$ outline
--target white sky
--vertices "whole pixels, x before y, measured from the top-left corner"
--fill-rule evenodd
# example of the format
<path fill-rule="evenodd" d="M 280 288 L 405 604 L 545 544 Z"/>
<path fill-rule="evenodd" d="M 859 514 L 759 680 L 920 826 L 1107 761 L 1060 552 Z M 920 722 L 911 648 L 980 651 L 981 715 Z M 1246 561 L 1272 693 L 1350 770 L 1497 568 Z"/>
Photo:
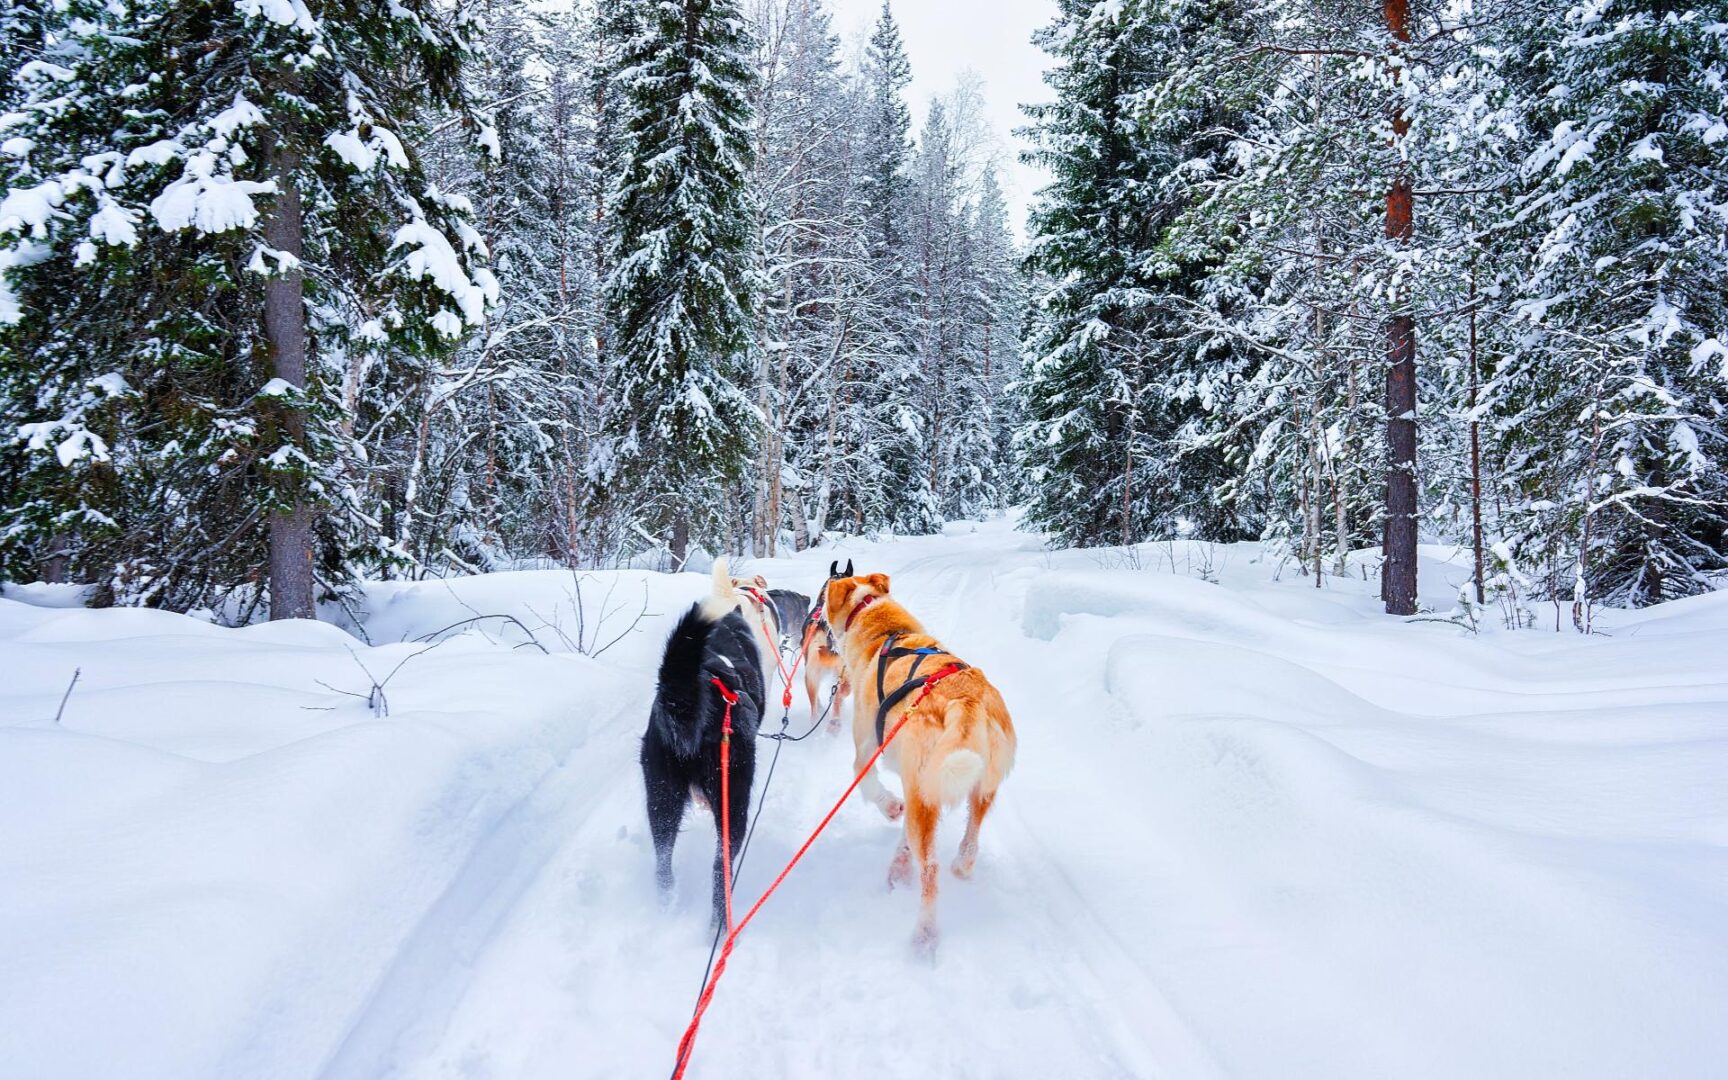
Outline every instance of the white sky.
<path fill-rule="evenodd" d="M 1051 92 L 1040 79 L 1049 57 L 1029 41 L 1033 31 L 1049 23 L 1056 14 L 1055 0 L 892 0 L 893 13 L 900 26 L 914 77 L 908 92 L 914 120 L 914 136 L 922 125 L 929 99 L 953 91 L 959 75 L 968 68 L 983 78 L 989 118 L 1001 143 L 1002 182 L 1018 225 L 1022 225 L 1025 207 L 1043 181 L 1040 171 L 1019 163 L 1020 142 L 1012 137 L 1012 130 L 1026 122 L 1017 105 L 1048 100 Z M 866 34 L 879 15 L 882 0 L 830 0 L 835 29 L 849 47 L 859 32 Z"/>

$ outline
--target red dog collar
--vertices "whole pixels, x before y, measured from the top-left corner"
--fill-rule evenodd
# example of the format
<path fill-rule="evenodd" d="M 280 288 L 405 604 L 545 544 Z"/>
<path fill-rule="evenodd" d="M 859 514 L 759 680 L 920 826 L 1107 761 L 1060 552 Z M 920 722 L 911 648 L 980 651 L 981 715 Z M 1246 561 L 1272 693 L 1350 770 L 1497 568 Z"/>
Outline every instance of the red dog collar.
<path fill-rule="evenodd" d="M 856 606 L 848 618 L 844 628 L 844 632 L 849 632 L 852 624 L 861 612 L 872 603 L 879 599 L 879 595 L 871 594 L 863 598 Z"/>

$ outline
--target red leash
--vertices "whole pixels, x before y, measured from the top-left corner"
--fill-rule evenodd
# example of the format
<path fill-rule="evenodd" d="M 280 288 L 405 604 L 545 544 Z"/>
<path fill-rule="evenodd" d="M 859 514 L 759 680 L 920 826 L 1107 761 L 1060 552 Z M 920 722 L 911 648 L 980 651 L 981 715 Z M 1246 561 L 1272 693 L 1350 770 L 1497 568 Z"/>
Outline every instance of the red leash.
<path fill-rule="evenodd" d="M 721 798 L 721 832 L 723 859 L 723 887 L 728 927 L 733 923 L 732 900 L 732 851 L 730 843 L 729 782 L 729 767 L 732 708 L 739 698 L 717 676 L 710 680 L 720 693 L 725 704 L 720 752 Z"/>
<path fill-rule="evenodd" d="M 778 888 L 839 811 L 907 721 L 912 710 L 908 709 L 893 726 L 870 759 L 785 867 L 740 922 L 731 925 L 714 970 L 705 987 L 689 1025 L 679 1044 L 678 1058 L 671 1080 L 681 1080 L 688 1064 L 700 1024 L 738 936 L 753 919 L 766 901 Z M 728 907 L 730 903 L 730 884 L 727 885 Z"/>
<path fill-rule="evenodd" d="M 790 710 L 793 698 L 793 679 L 806 654 L 810 640 L 810 635 L 806 634 L 805 639 L 789 670 L 780 652 L 780 645 L 774 638 L 765 618 L 762 623 L 762 633 L 774 651 L 777 667 L 784 686 L 782 698 L 783 708 Z M 769 606 L 769 600 L 755 589 L 746 588 L 742 590 L 751 596 L 765 612 Z"/>

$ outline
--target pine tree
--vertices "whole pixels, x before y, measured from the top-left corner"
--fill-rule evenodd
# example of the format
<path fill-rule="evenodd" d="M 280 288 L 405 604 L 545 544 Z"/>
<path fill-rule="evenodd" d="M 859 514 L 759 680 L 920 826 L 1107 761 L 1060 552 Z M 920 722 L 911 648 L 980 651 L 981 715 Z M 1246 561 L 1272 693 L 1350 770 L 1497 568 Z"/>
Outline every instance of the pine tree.
<path fill-rule="evenodd" d="M 898 25 L 894 18 L 889 0 L 885 0 L 869 41 L 860 78 L 862 117 L 860 137 L 862 147 L 863 177 L 860 194 L 866 209 L 872 255 L 883 263 L 886 277 L 897 278 L 896 267 L 904 242 L 905 216 L 908 212 L 912 186 L 905 170 L 911 149 L 911 113 L 904 96 L 912 76 Z M 886 290 L 898 289 L 898 282 L 890 280 L 883 283 Z"/>
<path fill-rule="evenodd" d="M 1072 2 L 1039 40 L 1059 61 L 1047 79 L 1058 93 L 1055 103 L 1030 110 L 1039 159 L 1055 176 L 1032 214 L 1029 266 L 1051 284 L 1033 311 L 1027 342 L 1028 369 L 1021 383 L 1025 419 L 1016 440 L 1031 491 L 1028 519 L 1073 543 L 1133 543 L 1197 517 L 1233 539 L 1224 518 L 1210 510 L 1223 480 L 1207 471 L 1215 449 L 1184 427 L 1204 410 L 1207 395 L 1193 369 L 1200 358 L 1222 370 L 1232 357 L 1206 326 L 1201 283 L 1215 250 L 1178 227 L 1202 196 L 1196 181 L 1228 172 L 1229 142 L 1217 135 L 1223 120 L 1189 80 L 1198 32 L 1224 20 L 1213 4 L 1131 1 L 1110 7 Z"/>
<path fill-rule="evenodd" d="M 917 335 L 908 232 L 914 192 L 909 174 L 912 118 L 904 96 L 912 74 L 892 7 L 885 1 L 866 48 L 858 83 L 858 213 L 864 224 L 866 261 L 862 268 L 863 318 L 853 331 L 861 345 L 840 375 L 845 383 L 842 418 L 850 426 L 841 444 L 850 466 L 841 473 L 839 497 L 857 529 L 895 527 L 924 532 L 935 518 L 928 489 L 928 466 L 916 417 L 907 406 L 907 398 L 918 388 Z"/>
<path fill-rule="evenodd" d="M 1543 3 L 1507 26 L 1512 61 L 1507 75 L 1528 140 L 1520 172 L 1519 228 L 1511 239 L 1526 253 L 1514 289 L 1516 310 L 1527 331 L 1494 380 L 1496 454 L 1515 466 L 1507 477 L 1512 547 L 1528 569 L 1542 572 L 1547 593 L 1575 598 L 1575 619 L 1584 629 L 1591 601 L 1641 605 L 1707 590 L 1728 561 L 1728 485 L 1722 464 L 1728 447 L 1728 301 L 1721 285 L 1728 265 L 1721 237 L 1728 232 L 1728 92 L 1728 26 L 1698 7 L 1661 0 L 1614 0 L 1584 7 Z"/>
<path fill-rule="evenodd" d="M 354 498 L 353 465 L 364 458 L 341 414 L 340 384 L 356 366 L 386 373 L 410 371 L 443 356 L 483 314 L 493 287 L 459 198 L 431 188 L 410 145 L 415 114 L 432 103 L 461 108 L 460 73 L 474 30 L 462 11 L 418 0 L 356 4 L 139 0 L 59 5 L 48 10 L 50 53 L 26 68 L 8 128 L 13 147 L 0 219 L 17 316 L 0 338 L 0 376 L 6 409 L 24 437 L 7 468 L 20 493 L 7 501 L 4 557 L 13 571 L 43 551 L 66 551 L 74 575 L 99 584 L 99 599 L 177 607 L 211 606 L 260 580 L 267 561 L 272 616 L 312 615 L 315 576 L 327 592 L 341 592 L 360 569 L 399 558 L 382 526 Z"/>
<path fill-rule="evenodd" d="M 748 28 L 734 0 L 663 0 L 637 8 L 635 34 L 624 48 L 618 75 L 625 93 L 623 172 L 610 225 L 617 262 L 606 291 L 619 337 L 609 362 L 611 425 L 618 480 L 634 494 L 643 523 L 668 535 L 674 560 L 682 564 L 691 542 L 718 543 L 728 535 L 723 509 L 749 461 L 760 420 L 748 390 L 757 276 L 754 212 L 746 185 L 752 162 Z"/>

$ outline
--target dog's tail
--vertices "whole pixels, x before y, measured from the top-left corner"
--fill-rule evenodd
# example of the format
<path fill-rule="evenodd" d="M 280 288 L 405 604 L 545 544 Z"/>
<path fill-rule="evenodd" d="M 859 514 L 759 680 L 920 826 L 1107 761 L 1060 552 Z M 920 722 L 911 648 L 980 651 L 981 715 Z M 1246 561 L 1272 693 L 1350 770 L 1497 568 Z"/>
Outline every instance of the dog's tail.
<path fill-rule="evenodd" d="M 716 622 L 727 614 L 741 605 L 742 598 L 731 577 L 727 561 L 723 556 L 714 560 L 712 571 L 712 594 L 701 603 L 705 616 L 712 622 Z"/>
<path fill-rule="evenodd" d="M 668 639 L 658 674 L 658 689 L 651 721 L 666 744 L 679 758 L 692 759 L 701 753 L 701 696 L 708 691 L 702 676 L 702 665 L 709 637 L 716 624 L 727 612 L 711 613 L 711 598 L 692 605 L 675 627 Z"/>
<path fill-rule="evenodd" d="M 981 718 L 976 715 L 979 705 L 969 700 L 953 700 L 947 705 L 942 732 L 924 770 L 923 788 L 938 794 L 942 805 L 951 806 L 963 801 L 977 786 L 984 773 L 985 761 L 979 749 L 980 741 L 984 734 Z"/>

